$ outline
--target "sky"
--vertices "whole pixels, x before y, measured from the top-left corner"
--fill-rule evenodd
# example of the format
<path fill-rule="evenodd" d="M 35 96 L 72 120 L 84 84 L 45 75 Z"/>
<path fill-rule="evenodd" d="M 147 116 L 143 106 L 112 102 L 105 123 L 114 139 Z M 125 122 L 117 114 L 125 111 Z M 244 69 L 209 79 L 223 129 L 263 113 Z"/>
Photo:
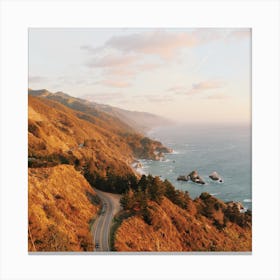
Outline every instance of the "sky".
<path fill-rule="evenodd" d="M 246 28 L 201 28 L 197 29 L 169 28 L 160 29 L 144 28 L 86 28 L 80 29 L 74 28 L 30 28 L 29 33 L 29 88 L 36 89 L 47 89 L 52 92 L 62 91 L 73 96 L 130 110 L 149 112 L 180 122 L 198 123 L 249 124 L 251 120 L 251 30 Z"/>

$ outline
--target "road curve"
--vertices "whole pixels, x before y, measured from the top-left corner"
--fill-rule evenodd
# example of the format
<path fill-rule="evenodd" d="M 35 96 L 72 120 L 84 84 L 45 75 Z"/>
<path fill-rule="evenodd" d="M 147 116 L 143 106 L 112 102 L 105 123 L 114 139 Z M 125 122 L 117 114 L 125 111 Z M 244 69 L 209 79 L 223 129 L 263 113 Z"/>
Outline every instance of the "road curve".
<path fill-rule="evenodd" d="M 101 214 L 97 218 L 94 223 L 92 227 L 93 242 L 95 251 L 110 251 L 110 231 L 112 220 L 114 216 L 120 209 L 120 204 L 119 202 L 120 196 L 115 194 L 105 192 L 95 189 L 95 191 L 101 200 L 102 204 Z M 97 249 L 96 244 L 99 244 Z"/>

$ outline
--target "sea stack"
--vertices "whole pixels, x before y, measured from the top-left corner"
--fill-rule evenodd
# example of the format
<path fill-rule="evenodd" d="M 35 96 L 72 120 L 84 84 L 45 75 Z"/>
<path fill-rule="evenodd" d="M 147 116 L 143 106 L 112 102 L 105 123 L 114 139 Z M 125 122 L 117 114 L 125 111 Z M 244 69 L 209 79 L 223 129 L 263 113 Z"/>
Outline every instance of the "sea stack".
<path fill-rule="evenodd" d="M 178 176 L 177 180 L 180 181 L 189 181 L 189 176 L 181 175 L 179 176 Z"/>
<path fill-rule="evenodd" d="M 223 182 L 223 181 L 219 174 L 215 171 L 213 172 L 208 176 L 214 181 L 216 181 Z"/>
<path fill-rule="evenodd" d="M 196 170 L 194 171 L 193 171 L 190 173 L 189 173 L 188 177 L 194 182 L 200 184 L 205 184 L 205 182 L 202 178 L 202 176 L 201 178 Z"/>

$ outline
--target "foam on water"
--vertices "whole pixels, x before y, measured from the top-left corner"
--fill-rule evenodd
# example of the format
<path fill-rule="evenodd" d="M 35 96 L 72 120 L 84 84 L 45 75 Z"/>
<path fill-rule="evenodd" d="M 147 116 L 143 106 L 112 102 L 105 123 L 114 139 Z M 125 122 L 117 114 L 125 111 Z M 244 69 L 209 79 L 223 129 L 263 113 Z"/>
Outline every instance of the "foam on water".
<path fill-rule="evenodd" d="M 141 161 L 144 171 L 153 175 L 161 175 L 163 179 L 167 178 L 176 188 L 189 191 L 190 195 L 194 198 L 198 196 L 205 191 L 214 194 L 219 198 L 225 201 L 242 201 L 245 207 L 251 209 L 251 148 L 250 127 L 233 127 L 188 127 L 187 129 L 183 127 L 173 127 L 158 129 L 154 131 L 150 137 L 154 138 L 154 136 L 165 145 L 174 150 L 173 153 L 167 154 L 165 156 L 166 161 Z M 177 181 L 178 175 L 185 175 L 193 170 L 197 170 L 206 182 L 206 185 L 200 185 L 190 182 L 185 182 Z M 223 183 L 217 182 L 212 180 L 208 177 L 213 171 L 217 171 L 224 181 Z M 171 147 L 165 143 L 174 143 Z"/>

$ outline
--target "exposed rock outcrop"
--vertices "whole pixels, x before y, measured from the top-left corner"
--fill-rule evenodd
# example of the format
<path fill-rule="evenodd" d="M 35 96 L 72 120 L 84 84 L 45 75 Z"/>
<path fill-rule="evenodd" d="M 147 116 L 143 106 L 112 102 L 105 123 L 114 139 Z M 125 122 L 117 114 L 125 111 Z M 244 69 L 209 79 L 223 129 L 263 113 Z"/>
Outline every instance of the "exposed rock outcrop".
<path fill-rule="evenodd" d="M 190 178 L 191 182 L 192 181 L 199 184 L 205 184 L 205 182 L 202 177 L 201 178 L 196 170 L 195 171 L 191 171 L 193 172 L 189 173 L 188 177 Z"/>
<path fill-rule="evenodd" d="M 179 175 L 177 179 L 179 181 L 188 181 L 190 180 L 195 183 L 200 184 L 205 184 L 205 182 L 201 176 L 200 177 L 197 171 L 193 171 L 187 175 Z"/>
<path fill-rule="evenodd" d="M 179 176 L 178 176 L 177 180 L 180 181 L 189 181 L 190 177 L 189 179 L 189 176 L 181 175 Z"/>
<path fill-rule="evenodd" d="M 219 174 L 215 171 L 213 172 L 208 176 L 214 181 L 224 182 L 223 181 L 223 180 Z"/>
<path fill-rule="evenodd" d="M 238 212 L 244 212 L 245 209 L 241 202 L 230 201 L 225 203 L 227 204 L 227 205 L 232 208 L 236 208 L 240 211 Z"/>

